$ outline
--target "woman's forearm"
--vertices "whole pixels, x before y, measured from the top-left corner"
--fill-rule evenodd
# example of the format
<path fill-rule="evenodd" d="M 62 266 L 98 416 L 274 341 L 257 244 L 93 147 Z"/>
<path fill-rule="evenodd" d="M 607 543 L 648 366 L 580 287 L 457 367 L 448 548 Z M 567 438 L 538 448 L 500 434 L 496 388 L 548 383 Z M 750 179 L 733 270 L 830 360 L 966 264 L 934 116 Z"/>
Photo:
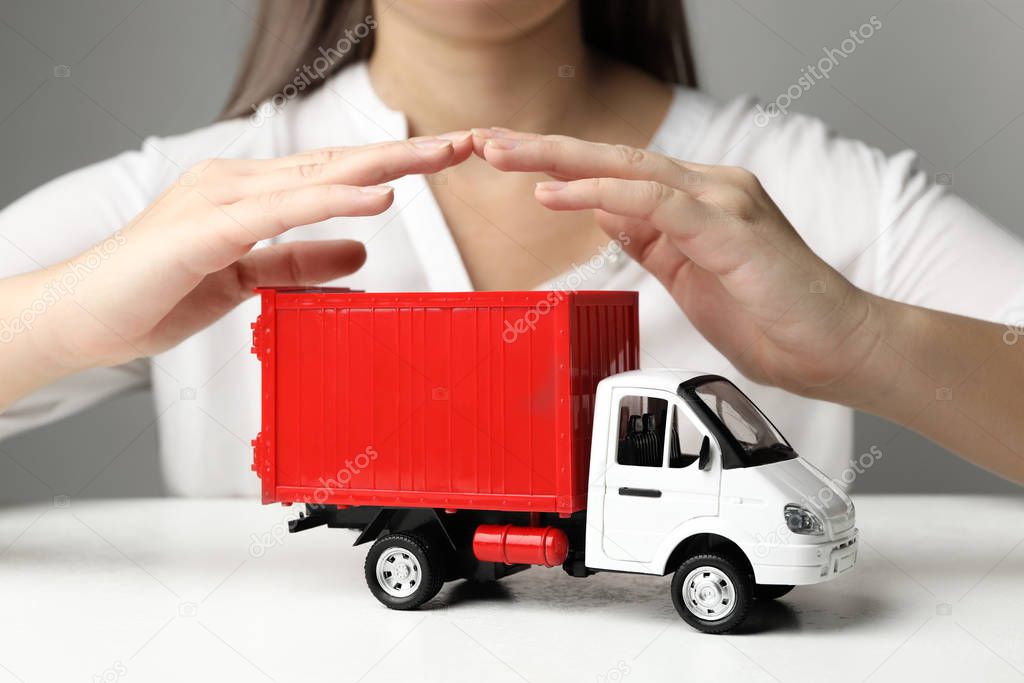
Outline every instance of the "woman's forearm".
<path fill-rule="evenodd" d="M 60 292 L 51 287 L 50 268 L 0 280 L 0 378 L 0 413 L 5 410 L 18 399 L 75 370 L 55 350 L 56 327 L 63 321 L 60 313 L 54 310 L 60 306 Z"/>
<path fill-rule="evenodd" d="M 0 281 L 0 411 L 37 389 L 61 377 L 90 367 L 118 365 L 168 349 L 221 317 L 251 295 L 255 286 L 267 283 L 309 285 L 349 275 L 363 265 L 366 253 L 362 243 L 344 239 L 288 242 L 253 250 L 255 244 L 273 239 L 292 228 L 336 218 L 376 215 L 390 208 L 395 195 L 385 183 L 406 175 L 435 173 L 466 159 L 473 152 L 469 131 L 352 148 L 312 150 L 285 157 L 257 161 L 217 159 L 199 162 L 186 173 L 193 181 L 173 185 L 152 204 L 101 244 L 67 262 Z"/>
<path fill-rule="evenodd" d="M 1001 325 L 872 297 L 874 319 L 865 325 L 878 333 L 878 342 L 863 371 L 850 379 L 845 403 L 913 429 L 973 463 L 1021 484 L 1024 478 L 1024 339 Z"/>

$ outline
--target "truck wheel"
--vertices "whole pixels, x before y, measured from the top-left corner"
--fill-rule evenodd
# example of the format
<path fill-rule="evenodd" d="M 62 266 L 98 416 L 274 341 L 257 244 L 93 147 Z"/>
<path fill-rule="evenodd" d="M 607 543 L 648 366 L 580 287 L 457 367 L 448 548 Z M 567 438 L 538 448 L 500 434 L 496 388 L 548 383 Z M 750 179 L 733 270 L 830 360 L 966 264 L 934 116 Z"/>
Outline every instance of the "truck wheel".
<path fill-rule="evenodd" d="M 382 603 L 391 609 L 402 610 L 415 609 L 435 596 L 442 586 L 444 579 L 444 568 L 441 554 L 425 536 L 413 533 L 397 533 L 385 536 L 375 542 L 368 553 L 364 566 L 365 577 L 371 593 Z"/>
<path fill-rule="evenodd" d="M 795 587 L 792 585 L 756 584 L 754 588 L 754 598 L 762 600 L 777 599 L 789 593 Z"/>
<path fill-rule="evenodd" d="M 684 621 L 703 633 L 724 633 L 736 627 L 744 620 L 752 598 L 753 584 L 750 576 L 742 567 L 728 556 L 714 553 L 696 555 L 686 560 L 675 573 L 672 583 L 672 597 L 675 608 Z"/>

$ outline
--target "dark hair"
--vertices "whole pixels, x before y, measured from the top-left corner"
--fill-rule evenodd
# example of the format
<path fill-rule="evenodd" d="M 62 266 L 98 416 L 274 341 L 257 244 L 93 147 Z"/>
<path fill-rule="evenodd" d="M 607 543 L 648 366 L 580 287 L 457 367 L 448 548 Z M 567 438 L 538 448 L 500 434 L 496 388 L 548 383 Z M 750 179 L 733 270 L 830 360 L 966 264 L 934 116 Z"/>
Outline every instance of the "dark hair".
<path fill-rule="evenodd" d="M 243 63 L 222 113 L 222 118 L 233 118 L 249 113 L 251 107 L 280 92 L 289 84 L 300 85 L 296 75 L 305 66 L 325 61 L 324 51 L 346 41 L 346 31 L 372 20 L 372 0 L 261 0 L 256 28 L 250 40 Z M 665 82 L 694 86 L 696 82 L 682 0 L 579 0 L 583 41 L 594 50 L 619 61 L 630 64 Z M 365 39 L 348 41 L 350 48 L 331 60 L 327 70 L 317 72 L 317 79 L 302 78 L 300 90 L 305 95 L 322 85 L 325 77 L 352 63 L 370 57 L 374 43 L 372 31 L 366 31 Z"/>

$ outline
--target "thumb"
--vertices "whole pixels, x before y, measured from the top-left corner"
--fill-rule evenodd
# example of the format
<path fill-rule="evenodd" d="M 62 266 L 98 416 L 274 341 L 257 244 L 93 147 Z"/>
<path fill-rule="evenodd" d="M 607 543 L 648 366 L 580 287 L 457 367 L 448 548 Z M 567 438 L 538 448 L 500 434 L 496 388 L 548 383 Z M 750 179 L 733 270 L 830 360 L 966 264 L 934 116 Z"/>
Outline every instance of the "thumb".
<path fill-rule="evenodd" d="M 234 264 L 207 276 L 174 307 L 153 329 L 147 345 L 152 351 L 163 350 L 208 326 L 254 294 L 254 287 L 277 285 L 311 285 L 335 279 L 357 271 L 365 263 L 366 251 L 362 243 L 350 240 L 292 242 L 253 250 Z"/>
<path fill-rule="evenodd" d="M 247 298 L 256 286 L 279 285 L 311 285 L 335 279 L 356 272 L 366 261 L 366 251 L 363 243 L 352 240 L 330 240 L 292 242 L 254 250 L 225 270 L 233 272 L 235 282 L 234 287 L 239 300 Z"/>

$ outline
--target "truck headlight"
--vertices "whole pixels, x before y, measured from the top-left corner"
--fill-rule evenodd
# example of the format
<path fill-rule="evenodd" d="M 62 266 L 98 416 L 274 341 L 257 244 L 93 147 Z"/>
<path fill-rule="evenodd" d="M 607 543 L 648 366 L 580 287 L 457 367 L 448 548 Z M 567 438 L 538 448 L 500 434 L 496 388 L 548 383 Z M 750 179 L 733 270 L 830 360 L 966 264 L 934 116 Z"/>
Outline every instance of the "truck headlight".
<path fill-rule="evenodd" d="M 792 533 L 807 535 L 823 535 L 823 526 L 821 520 L 813 513 L 802 506 L 795 504 L 788 504 L 784 506 L 784 516 L 787 527 Z"/>

